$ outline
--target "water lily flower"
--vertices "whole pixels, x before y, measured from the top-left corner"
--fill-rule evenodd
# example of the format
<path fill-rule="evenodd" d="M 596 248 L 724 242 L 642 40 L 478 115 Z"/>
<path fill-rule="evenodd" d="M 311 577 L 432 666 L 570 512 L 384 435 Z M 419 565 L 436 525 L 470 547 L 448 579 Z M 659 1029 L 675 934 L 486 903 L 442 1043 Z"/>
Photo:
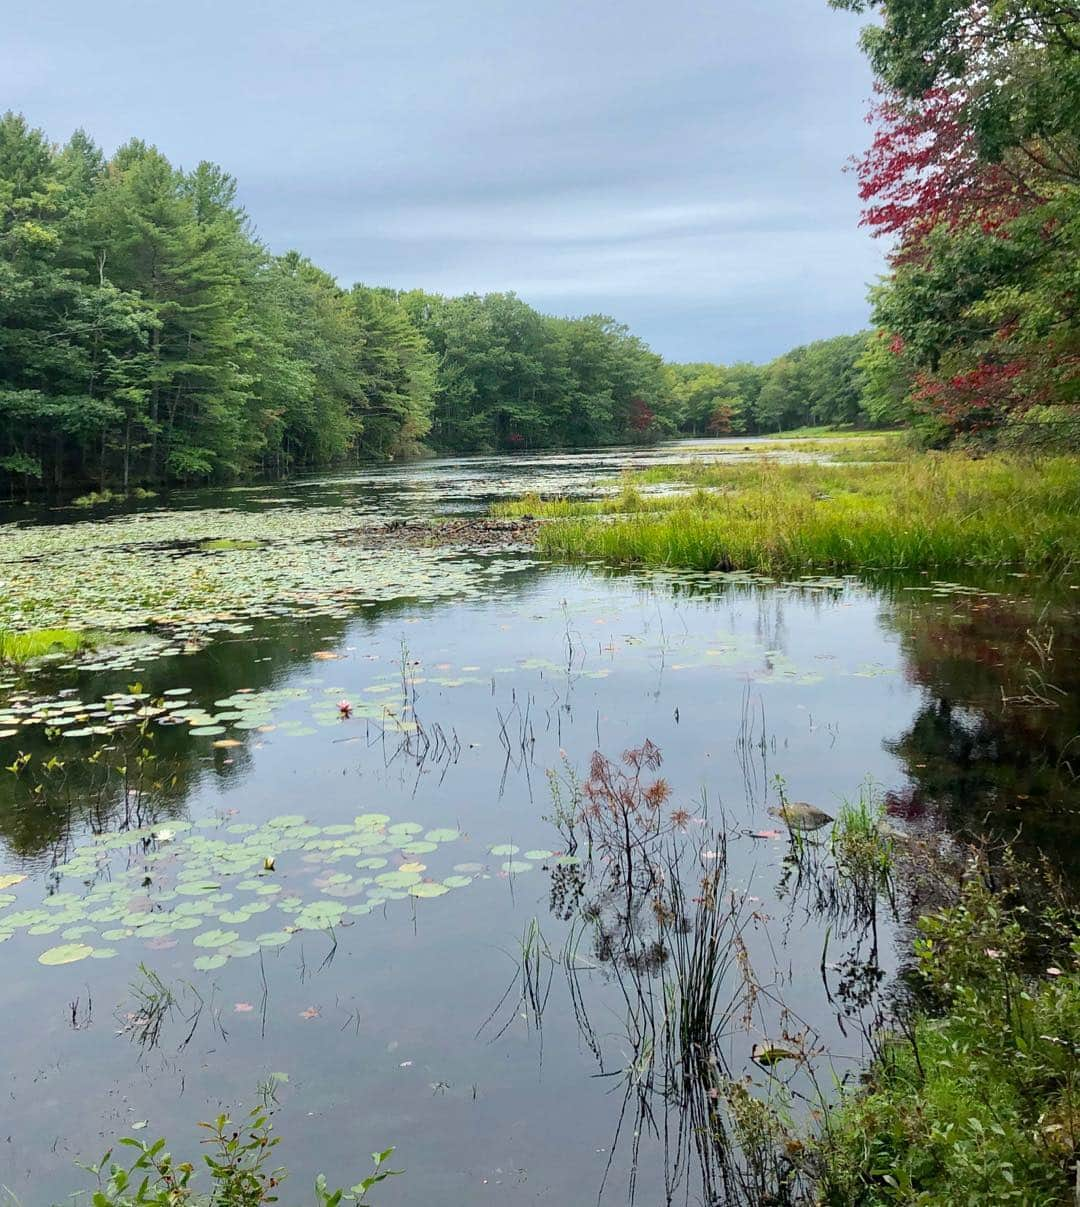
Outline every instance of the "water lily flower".
<path fill-rule="evenodd" d="M 352 713 L 352 707 L 351 702 L 346 699 L 343 699 L 339 701 L 337 706 L 342 719 L 347 719 L 351 717 Z"/>
<path fill-rule="evenodd" d="M 161 829 L 153 832 L 152 836 L 154 840 L 160 843 L 168 842 L 173 840 L 175 836 L 175 831 L 167 829 Z"/>

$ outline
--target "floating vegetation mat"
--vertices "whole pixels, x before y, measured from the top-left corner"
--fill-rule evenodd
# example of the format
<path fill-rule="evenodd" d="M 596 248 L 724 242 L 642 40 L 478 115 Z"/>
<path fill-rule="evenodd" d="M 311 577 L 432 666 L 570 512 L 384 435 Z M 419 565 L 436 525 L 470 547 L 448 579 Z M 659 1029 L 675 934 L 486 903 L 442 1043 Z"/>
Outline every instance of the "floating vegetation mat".
<path fill-rule="evenodd" d="M 468 885 L 478 876 L 510 875 L 530 869 L 524 861 L 468 862 L 435 870 L 429 865 L 462 836 L 455 828 L 427 828 L 415 822 L 394 822 L 384 813 L 366 813 L 349 824 L 318 826 L 301 815 L 278 816 L 259 826 L 213 817 L 194 822 L 180 821 L 98 837 L 77 849 L 55 872 L 60 887 L 33 907 L 20 898 L 25 875 L 0 873 L 0 943 L 19 933 L 42 938 L 39 964 L 54 965 L 116 956 L 119 944 L 136 942 L 151 950 L 187 947 L 196 970 L 209 971 L 267 949 L 281 949 L 303 932 L 328 931 L 396 900 L 437 898 Z"/>
<path fill-rule="evenodd" d="M 94 669 L 122 668 L 140 657 L 190 652 L 210 632 L 246 633 L 245 620 L 306 615 L 346 617 L 359 605 L 405 598 L 482 598 L 502 576 L 535 564 L 524 558 L 471 559 L 449 549 L 363 549 L 350 542 L 366 519 L 357 508 L 271 509 L 254 513 L 225 510 L 161 511 L 106 520 L 53 525 L 5 524 L 0 549 L 0 625 L 16 629 L 67 627 L 122 630 L 152 625 L 170 637 L 156 648 L 119 652 L 99 661 Z"/>
<path fill-rule="evenodd" d="M 229 732 L 276 732 L 282 736 L 304 737 L 316 733 L 316 728 L 340 725 L 341 708 L 334 702 L 343 690 L 335 686 L 312 698 L 307 688 L 287 688 L 256 691 L 240 689 L 206 707 L 190 703 L 188 686 L 167 689 L 157 698 L 146 692 L 111 693 L 96 702 L 87 703 L 69 691 L 54 697 L 12 696 L 0 709 L 0 738 L 13 737 L 21 731 L 37 728 L 49 735 L 67 739 L 106 736 L 131 725 L 186 726 L 191 736 L 224 739 L 214 744 L 223 747 L 240 743 L 223 737 Z M 410 706 L 401 697 L 399 683 L 376 685 L 371 697 L 349 705 L 350 719 L 371 720 L 390 732 L 406 732 L 416 724 L 410 718 Z M 284 705 L 307 700 L 309 709 L 308 717 L 278 719 L 277 713 Z M 383 697 L 397 687 L 397 700 Z"/>

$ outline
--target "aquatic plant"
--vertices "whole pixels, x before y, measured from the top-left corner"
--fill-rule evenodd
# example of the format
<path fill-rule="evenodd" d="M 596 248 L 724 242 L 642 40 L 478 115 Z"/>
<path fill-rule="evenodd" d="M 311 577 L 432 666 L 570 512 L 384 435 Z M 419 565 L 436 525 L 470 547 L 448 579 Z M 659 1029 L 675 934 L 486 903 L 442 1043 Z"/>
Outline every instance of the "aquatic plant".
<path fill-rule="evenodd" d="M 468 886 L 484 866 L 434 879 L 420 860 L 461 837 L 457 830 L 446 827 L 426 830 L 416 822 L 393 823 L 388 815 L 368 812 L 347 823 L 319 827 L 300 814 L 277 816 L 260 826 L 215 817 L 140 824 L 122 832 L 102 834 L 77 847 L 54 869 L 58 891 L 49 892 L 39 904 L 9 911 L 17 894 L 0 894 L 0 943 L 17 932 L 61 938 L 40 953 L 38 963 L 50 967 L 116 956 L 118 942 L 191 941 L 193 968 L 212 973 L 229 962 L 279 950 L 307 932 L 332 933 L 345 920 L 354 920 L 393 900 L 425 901 Z M 172 1004 L 158 986 L 150 986 L 165 1014 Z M 313 872 L 314 897 L 305 884 Z M 141 792 L 135 779 L 128 796 Z M 530 870 L 529 862 L 513 870 Z"/>
<path fill-rule="evenodd" d="M 25 631 L 16 631 L 9 628 L 0 627 L 0 665 L 20 666 L 48 655 L 60 653 L 73 653 L 89 647 L 92 639 L 87 633 L 75 630 L 62 628 L 34 629 Z"/>
<path fill-rule="evenodd" d="M 164 1136 L 151 1142 L 128 1136 L 117 1142 L 135 1153 L 128 1165 L 113 1160 L 113 1149 L 106 1152 L 98 1162 L 82 1167 L 96 1179 L 97 1187 L 90 1197 L 93 1207 L 210 1207 L 256 1207 L 279 1200 L 278 1192 L 289 1173 L 285 1167 L 270 1164 L 282 1137 L 273 1134 L 273 1100 L 268 1096 L 243 1119 L 235 1120 L 225 1113 L 198 1125 L 207 1133 L 202 1161 L 207 1167 L 212 1185 L 204 1192 L 197 1187 L 196 1161 L 178 1160 L 167 1150 Z M 361 1205 L 369 1202 L 368 1192 L 386 1179 L 403 1171 L 386 1168 L 394 1147 L 372 1154 L 373 1172 L 349 1189 L 330 1190 L 325 1176 L 319 1175 L 313 1187 L 316 1207 L 335 1207 L 344 1202 Z"/>
<path fill-rule="evenodd" d="M 614 502 L 528 502 L 528 513 L 555 521 L 541 526 L 536 542 L 543 553 L 633 565 L 678 566 L 702 570 L 746 570 L 769 573 L 822 569 L 834 571 L 1010 566 L 1056 571 L 1066 569 L 1080 554 L 1080 462 L 1072 456 L 1034 462 L 1003 454 L 974 461 L 955 455 L 928 455 L 904 463 L 850 464 L 703 463 L 656 466 L 631 476 L 630 486 L 660 483 L 701 487 L 696 493 L 641 496 L 641 506 L 632 506 L 633 495 L 625 490 L 618 510 L 632 514 L 604 519 Z M 502 507 L 504 514 L 525 508 L 521 503 Z"/>
<path fill-rule="evenodd" d="M 876 791 L 872 782 L 868 781 L 861 786 L 858 797 L 853 801 L 843 800 L 830 835 L 831 849 L 840 873 L 852 881 L 866 884 L 868 891 L 877 891 L 884 887 L 893 865 L 895 845 L 899 836 L 889 823 L 880 792 Z"/>

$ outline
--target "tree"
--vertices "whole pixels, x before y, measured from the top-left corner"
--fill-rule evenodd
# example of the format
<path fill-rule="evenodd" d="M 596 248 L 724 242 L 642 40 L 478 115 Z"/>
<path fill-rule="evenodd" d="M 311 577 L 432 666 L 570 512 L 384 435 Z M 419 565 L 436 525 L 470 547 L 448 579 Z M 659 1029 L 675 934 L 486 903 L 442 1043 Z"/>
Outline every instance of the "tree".
<path fill-rule="evenodd" d="M 874 292 L 875 320 L 912 375 L 905 395 L 926 418 L 930 431 L 964 435 L 997 431 L 1033 407 L 1074 406 L 1080 399 L 1080 322 L 1075 307 L 1077 254 L 1080 250 L 1080 7 L 1041 0 L 1007 0 L 979 6 L 944 0 L 929 5 L 910 0 L 835 0 L 838 6 L 859 10 L 881 9 L 885 24 L 867 30 L 863 40 L 878 75 L 884 99 L 874 114 L 879 127 L 871 149 L 858 165 L 865 222 L 879 232 L 898 236 L 891 277 Z M 875 370 L 885 369 L 880 353 L 874 353 Z"/>

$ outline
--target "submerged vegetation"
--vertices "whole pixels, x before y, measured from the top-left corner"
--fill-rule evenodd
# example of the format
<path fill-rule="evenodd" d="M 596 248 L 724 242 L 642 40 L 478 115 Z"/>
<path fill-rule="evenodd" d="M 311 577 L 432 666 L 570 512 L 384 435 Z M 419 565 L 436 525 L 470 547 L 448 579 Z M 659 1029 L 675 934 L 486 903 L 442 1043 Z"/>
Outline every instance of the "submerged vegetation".
<path fill-rule="evenodd" d="M 1008 567 L 1059 572 L 1073 564 L 1080 553 L 1080 461 L 1068 456 L 1035 461 L 1000 454 L 975 461 L 956 455 L 926 455 L 904 461 L 846 465 L 749 463 L 658 466 L 624 478 L 621 493 L 595 502 L 527 498 L 499 508 L 500 513 L 553 518 L 538 534 L 539 549 L 549 554 L 633 565 L 685 567 L 698 570 L 741 570 L 766 572 L 952 569 L 968 567 Z M 644 494 L 641 488 L 659 483 L 698 488 L 691 493 Z"/>

